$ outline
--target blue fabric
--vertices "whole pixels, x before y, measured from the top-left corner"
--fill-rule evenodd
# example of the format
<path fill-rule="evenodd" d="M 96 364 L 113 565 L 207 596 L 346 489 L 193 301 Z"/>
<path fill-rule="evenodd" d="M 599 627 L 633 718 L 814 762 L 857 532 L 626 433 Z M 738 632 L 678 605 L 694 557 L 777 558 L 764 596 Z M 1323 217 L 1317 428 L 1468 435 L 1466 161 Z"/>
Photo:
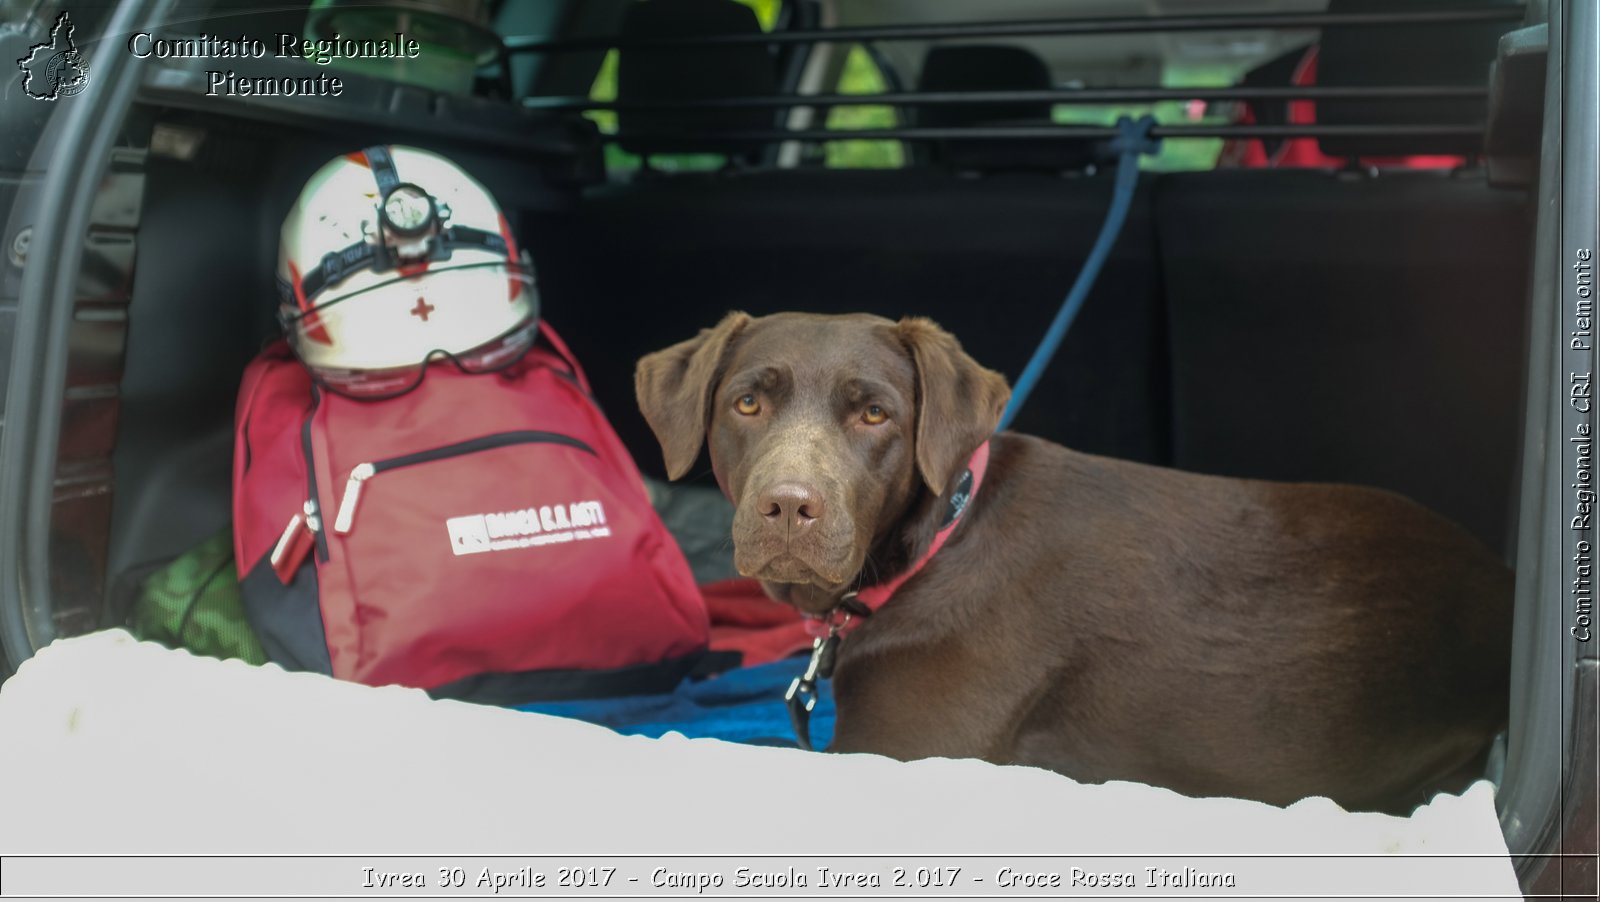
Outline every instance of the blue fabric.
<path fill-rule="evenodd" d="M 690 738 L 712 738 L 757 745 L 796 747 L 797 743 L 783 695 L 794 678 L 802 673 L 809 657 L 799 656 L 768 664 L 732 670 L 711 678 L 683 683 L 671 694 L 529 704 L 516 707 L 520 710 L 573 718 L 603 725 L 624 734 L 658 737 L 673 731 Z M 833 735 L 835 712 L 829 680 L 819 684 L 817 703 L 811 714 L 811 734 L 815 748 L 825 748 Z"/>

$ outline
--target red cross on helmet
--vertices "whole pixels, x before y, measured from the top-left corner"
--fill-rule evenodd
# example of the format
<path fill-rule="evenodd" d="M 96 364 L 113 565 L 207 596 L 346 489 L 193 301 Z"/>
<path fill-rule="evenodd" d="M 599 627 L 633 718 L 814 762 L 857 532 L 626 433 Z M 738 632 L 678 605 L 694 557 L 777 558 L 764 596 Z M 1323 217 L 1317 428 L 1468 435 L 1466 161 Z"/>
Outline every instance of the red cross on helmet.
<path fill-rule="evenodd" d="M 519 251 L 506 220 L 488 190 L 448 159 L 425 150 L 397 145 L 371 147 L 330 160 L 309 179 L 281 228 L 277 271 L 280 319 L 299 358 L 328 387 L 363 396 L 390 395 L 416 386 L 429 362 L 444 357 L 468 372 L 501 369 L 520 359 L 535 338 L 539 305 L 530 258 Z"/>

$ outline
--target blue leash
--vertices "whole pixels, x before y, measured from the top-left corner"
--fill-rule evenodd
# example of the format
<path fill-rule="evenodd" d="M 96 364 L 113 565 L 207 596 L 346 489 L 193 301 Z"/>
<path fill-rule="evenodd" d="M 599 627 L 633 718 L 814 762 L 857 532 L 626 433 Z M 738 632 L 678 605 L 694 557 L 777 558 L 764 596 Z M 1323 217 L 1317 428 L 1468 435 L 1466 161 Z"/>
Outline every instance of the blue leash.
<path fill-rule="evenodd" d="M 1123 116 L 1117 121 L 1118 137 L 1112 140 L 1110 148 L 1119 155 L 1111 205 L 1097 240 L 1048 330 L 1013 388 L 1012 395 L 999 424 L 1001 430 L 1008 428 L 1053 358 L 1066 334 L 1079 313 L 1125 223 L 1137 183 L 1139 155 L 1157 153 L 1160 141 L 1150 137 L 1150 130 L 1156 124 L 1153 117 L 1147 115 L 1135 120 Z"/>

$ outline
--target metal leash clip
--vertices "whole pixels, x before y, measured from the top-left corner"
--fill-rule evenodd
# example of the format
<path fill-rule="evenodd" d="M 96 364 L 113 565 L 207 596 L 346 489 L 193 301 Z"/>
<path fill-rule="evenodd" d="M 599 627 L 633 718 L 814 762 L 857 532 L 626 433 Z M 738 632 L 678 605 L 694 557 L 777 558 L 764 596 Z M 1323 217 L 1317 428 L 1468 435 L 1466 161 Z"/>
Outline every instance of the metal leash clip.
<path fill-rule="evenodd" d="M 827 635 L 814 639 L 812 653 L 804 672 L 793 680 L 785 694 L 785 701 L 789 709 L 799 747 L 805 750 L 813 750 L 809 730 L 809 716 L 815 705 L 817 697 L 817 683 L 832 676 L 842 629 L 851 617 L 846 613 L 836 622 L 830 622 Z"/>

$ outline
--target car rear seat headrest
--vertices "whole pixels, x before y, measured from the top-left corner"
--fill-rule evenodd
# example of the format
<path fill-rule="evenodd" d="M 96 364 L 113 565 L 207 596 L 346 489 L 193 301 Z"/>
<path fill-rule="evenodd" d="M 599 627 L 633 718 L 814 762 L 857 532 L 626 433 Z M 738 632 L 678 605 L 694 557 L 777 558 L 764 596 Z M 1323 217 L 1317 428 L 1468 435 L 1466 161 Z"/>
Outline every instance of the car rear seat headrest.
<path fill-rule="evenodd" d="M 1001 45 L 942 45 L 931 48 L 925 57 L 918 83 L 919 92 L 1030 90 L 1048 90 L 1053 87 L 1049 70 L 1043 60 L 1026 48 Z M 1081 168 L 1095 159 L 1096 142 L 1091 139 L 981 139 L 931 141 L 930 157 L 934 162 L 954 168 L 972 170 L 1061 170 Z M 1046 102 L 929 105 L 916 108 L 915 117 L 919 127 L 954 128 L 974 126 L 1043 126 L 1051 124 L 1052 103 Z"/>
<path fill-rule="evenodd" d="M 1518 26 L 1514 21 L 1395 26 L 1348 26 L 1323 29 L 1316 82 L 1321 86 L 1426 86 L 1445 85 L 1488 86 L 1491 61 L 1495 60 L 1499 36 Z M 1414 125 L 1482 124 L 1487 116 L 1487 101 L 1475 99 L 1453 100 L 1355 101 L 1318 101 L 1317 123 L 1329 125 L 1409 124 Z M 1320 137 L 1321 152 L 1331 156 L 1393 156 L 1419 154 L 1477 154 L 1482 144 L 1481 136 L 1357 137 Z M 1446 11 L 1520 5 L 1520 0 L 1329 0 L 1328 13 Z"/>
<path fill-rule="evenodd" d="M 756 43 L 714 47 L 696 47 L 681 49 L 624 48 L 618 52 L 617 97 L 619 102 L 685 101 L 723 97 L 769 96 L 777 92 L 776 63 L 768 45 Z M 712 152 L 748 155 L 762 148 L 760 142 L 735 144 L 715 138 L 717 132 L 770 129 L 776 123 L 773 109 L 749 108 L 745 109 L 646 111 L 618 111 L 619 146 L 637 154 Z M 643 0 L 627 5 L 619 36 L 621 40 L 754 34 L 763 32 L 753 10 L 735 0 Z M 627 136 L 646 132 L 666 132 L 691 136 L 683 140 L 662 141 Z"/>

